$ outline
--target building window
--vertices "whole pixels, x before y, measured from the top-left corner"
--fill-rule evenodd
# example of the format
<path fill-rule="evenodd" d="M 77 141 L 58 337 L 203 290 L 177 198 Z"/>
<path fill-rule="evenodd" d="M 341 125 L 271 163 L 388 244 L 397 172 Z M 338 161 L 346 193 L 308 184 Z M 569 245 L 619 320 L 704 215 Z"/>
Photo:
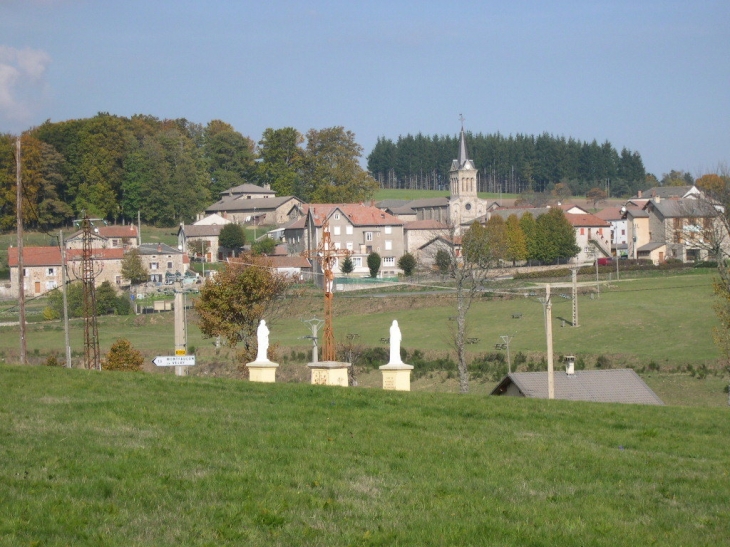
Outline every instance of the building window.
<path fill-rule="evenodd" d="M 340 220 L 340 214 L 338 213 L 334 213 L 334 220 Z"/>
<path fill-rule="evenodd" d="M 346 245 L 347 250 L 353 251 L 353 243 L 351 242 L 347 242 Z"/>
<path fill-rule="evenodd" d="M 365 241 L 372 241 L 373 239 L 373 232 L 365 232 Z"/>
<path fill-rule="evenodd" d="M 346 227 L 346 234 L 348 235 L 352 235 L 353 233 L 353 226 L 349 225 L 347 226 Z"/>
<path fill-rule="evenodd" d="M 337 236 L 339 236 L 341 232 L 341 230 L 340 226 L 337 226 L 333 227 L 333 234 Z"/>
<path fill-rule="evenodd" d="M 354 267 L 357 268 L 362 267 L 362 257 L 351 257 L 352 262 Z"/>
<path fill-rule="evenodd" d="M 151 262 L 150 265 L 150 270 L 155 270 L 159 269 L 159 264 L 156 262 Z"/>
<path fill-rule="evenodd" d="M 390 226 L 385 226 L 384 230 L 385 232 L 385 234 L 391 234 L 392 232 L 392 227 Z"/>
<path fill-rule="evenodd" d="M 392 250 L 392 241 L 390 240 L 385 240 L 385 251 Z"/>
<path fill-rule="evenodd" d="M 120 275 L 116 275 L 115 278 L 115 282 L 117 285 L 121 285 L 122 280 L 122 276 Z"/>
<path fill-rule="evenodd" d="M 119 240 L 117 239 L 112 239 L 112 247 L 119 247 Z"/>
<path fill-rule="evenodd" d="M 395 257 L 384 257 L 383 260 L 383 265 L 386 266 L 394 266 L 395 264 Z"/>
<path fill-rule="evenodd" d="M 581 236 L 585 235 L 585 228 L 580 228 L 580 234 Z"/>
<path fill-rule="evenodd" d="M 51 267 L 47 268 L 47 275 L 50 276 L 56 275 L 55 274 L 55 269 Z"/>
<path fill-rule="evenodd" d="M 173 269 L 173 262 L 169 261 L 167 263 L 167 269 Z"/>
<path fill-rule="evenodd" d="M 335 250 L 339 250 L 341 247 L 341 246 L 340 242 L 334 242 L 334 248 Z"/>

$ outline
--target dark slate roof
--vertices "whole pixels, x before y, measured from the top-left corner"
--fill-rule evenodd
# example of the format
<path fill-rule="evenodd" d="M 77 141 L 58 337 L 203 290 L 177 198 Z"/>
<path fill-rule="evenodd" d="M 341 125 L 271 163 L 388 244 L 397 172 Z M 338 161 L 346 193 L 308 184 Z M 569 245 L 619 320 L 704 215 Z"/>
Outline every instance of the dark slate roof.
<path fill-rule="evenodd" d="M 608 370 L 582 370 L 570 375 L 563 371 L 555 371 L 554 376 L 554 391 L 555 399 L 580 401 L 662 405 L 661 400 L 632 369 L 612 369 Z M 521 372 L 507 375 L 490 394 L 495 395 L 502 395 L 510 384 L 514 384 L 524 397 L 548 399 L 547 372 Z"/>
<path fill-rule="evenodd" d="M 220 211 L 233 212 L 237 211 L 246 212 L 250 212 L 263 213 L 266 211 L 274 210 L 284 204 L 288 201 L 293 199 L 298 202 L 297 198 L 290 196 L 273 198 L 264 198 L 242 199 L 239 197 L 227 197 L 206 208 L 206 213 Z"/>
<path fill-rule="evenodd" d="M 268 194 L 275 195 L 275 192 L 269 188 L 265 188 L 254 184 L 249 183 L 245 183 L 238 186 L 230 188 L 220 193 L 220 195 L 226 195 L 228 196 L 246 194 Z"/>
<path fill-rule="evenodd" d="M 410 203 L 411 200 L 393 199 L 387 199 L 379 201 L 375 205 L 375 206 L 382 209 L 391 208 L 397 208 L 402 207 Z"/>
<path fill-rule="evenodd" d="M 654 187 L 644 191 L 641 194 L 641 198 L 646 198 L 659 197 L 663 199 L 666 198 L 680 198 L 685 196 L 694 186 L 666 186 Z"/>
<path fill-rule="evenodd" d="M 449 198 L 444 196 L 445 197 L 429 198 L 419 199 L 408 202 L 407 205 L 412 209 L 428 207 L 448 207 L 449 202 Z"/>
<path fill-rule="evenodd" d="M 183 252 L 166 244 L 162 243 L 144 243 L 138 247 L 137 246 L 137 251 L 142 255 L 172 254 L 183 254 Z"/>
<path fill-rule="evenodd" d="M 653 207 L 665 218 L 708 217 L 714 217 L 718 214 L 716 209 L 706 202 L 692 198 L 674 199 L 655 201 L 651 201 L 646 208 Z"/>
<path fill-rule="evenodd" d="M 196 237 L 219 236 L 220 232 L 224 225 L 219 225 L 216 224 L 212 225 L 196 225 L 180 226 L 178 233 L 182 231 L 187 238 Z"/>

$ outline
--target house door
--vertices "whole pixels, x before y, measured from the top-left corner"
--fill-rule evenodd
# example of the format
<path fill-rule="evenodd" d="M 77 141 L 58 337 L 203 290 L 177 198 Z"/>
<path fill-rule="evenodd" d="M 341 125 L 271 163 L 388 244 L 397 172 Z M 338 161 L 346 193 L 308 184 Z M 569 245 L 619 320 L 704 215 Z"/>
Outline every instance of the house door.
<path fill-rule="evenodd" d="M 35 293 L 38 294 L 41 292 L 41 283 L 38 281 L 36 281 L 35 284 Z"/>
<path fill-rule="evenodd" d="M 662 263 L 664 262 L 664 252 L 659 252 L 659 262 Z"/>

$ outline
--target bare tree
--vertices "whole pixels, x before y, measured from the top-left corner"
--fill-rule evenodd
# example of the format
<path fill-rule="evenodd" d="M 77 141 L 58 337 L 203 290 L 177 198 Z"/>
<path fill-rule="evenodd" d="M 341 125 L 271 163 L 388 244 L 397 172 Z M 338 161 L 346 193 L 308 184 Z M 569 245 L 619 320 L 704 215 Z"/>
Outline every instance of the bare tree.
<path fill-rule="evenodd" d="M 445 274 L 454 284 L 456 307 L 456 324 L 452 337 L 453 346 L 456 352 L 459 377 L 459 388 L 461 393 L 467 393 L 469 389 L 469 376 L 466 352 L 467 332 L 467 314 L 474 299 L 479 293 L 495 259 L 487 229 L 475 221 L 462 236 L 457 235 L 457 230 L 454 225 L 436 234 L 428 246 L 435 259 L 436 253 L 442 257 L 448 254 L 449 259 Z"/>

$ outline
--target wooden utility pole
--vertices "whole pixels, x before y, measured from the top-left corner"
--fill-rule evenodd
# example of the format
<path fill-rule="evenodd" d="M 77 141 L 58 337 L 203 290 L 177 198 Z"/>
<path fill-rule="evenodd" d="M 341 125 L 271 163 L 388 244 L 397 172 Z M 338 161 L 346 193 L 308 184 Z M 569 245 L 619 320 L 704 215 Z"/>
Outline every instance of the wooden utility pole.
<path fill-rule="evenodd" d="M 548 399 L 554 399 L 554 381 L 553 358 L 552 313 L 551 308 L 552 308 L 550 292 L 550 284 L 546 284 L 545 309 L 546 330 L 547 348 L 548 385 Z"/>
<path fill-rule="evenodd" d="M 21 138 L 17 136 L 16 143 L 16 214 L 17 234 L 18 256 L 18 295 L 20 338 L 20 364 L 27 364 L 27 348 L 26 329 L 25 306 L 25 288 L 24 263 L 23 256 L 24 252 L 23 237 L 22 190 L 21 165 Z"/>
<path fill-rule="evenodd" d="M 572 323 L 573 327 L 579 327 L 578 318 L 578 301 L 577 280 L 577 276 L 578 268 L 572 268 Z"/>

